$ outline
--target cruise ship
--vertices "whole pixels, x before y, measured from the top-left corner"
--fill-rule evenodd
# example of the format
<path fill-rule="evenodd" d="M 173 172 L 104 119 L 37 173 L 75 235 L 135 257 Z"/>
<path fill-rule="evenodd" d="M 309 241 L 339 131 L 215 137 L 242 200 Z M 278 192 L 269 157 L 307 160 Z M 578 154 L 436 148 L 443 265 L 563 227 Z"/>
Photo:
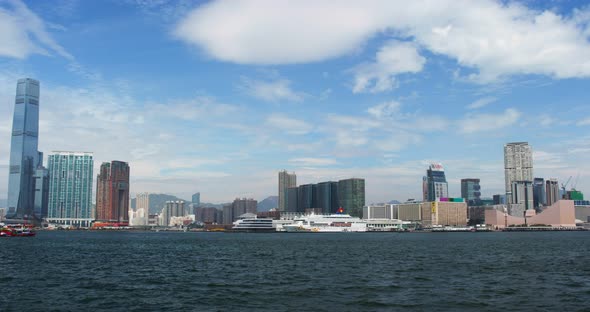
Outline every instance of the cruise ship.
<path fill-rule="evenodd" d="M 367 232 L 367 223 L 359 218 L 353 217 L 347 214 L 341 214 L 321 215 L 312 214 L 300 217 L 293 220 L 293 223 L 283 225 L 282 227 L 285 232 Z"/>
<path fill-rule="evenodd" d="M 258 218 L 253 213 L 252 216 L 248 216 L 241 218 L 233 223 L 232 231 L 237 232 L 275 232 L 276 230 L 275 226 L 272 219 L 268 218 Z"/>

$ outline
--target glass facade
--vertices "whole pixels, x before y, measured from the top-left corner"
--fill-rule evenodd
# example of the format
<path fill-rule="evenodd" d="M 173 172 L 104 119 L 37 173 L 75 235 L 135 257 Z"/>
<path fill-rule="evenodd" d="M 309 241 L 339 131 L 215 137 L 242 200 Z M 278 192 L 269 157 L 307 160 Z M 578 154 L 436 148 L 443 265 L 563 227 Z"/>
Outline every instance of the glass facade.
<path fill-rule="evenodd" d="M 347 179 L 338 181 L 338 188 L 337 192 L 339 207 L 342 207 L 344 209 L 344 213 L 350 214 L 351 216 L 362 217 L 362 210 L 365 205 L 365 180 L 357 178 Z"/>
<path fill-rule="evenodd" d="M 27 78 L 18 80 L 16 92 L 12 129 L 9 171 L 7 202 L 8 209 L 7 214 L 7 218 L 21 218 L 34 215 L 35 182 L 34 178 L 36 168 L 42 165 L 42 159 L 38 150 L 39 106 L 40 86 L 37 80 Z"/>
<path fill-rule="evenodd" d="M 482 205 L 481 194 L 480 179 L 461 179 L 461 197 L 464 198 L 468 205 L 469 206 L 478 206 Z"/>
<path fill-rule="evenodd" d="M 317 184 L 317 198 L 314 208 L 321 208 L 323 213 L 326 214 L 336 213 L 338 208 L 338 183 L 330 181 L 331 182 L 322 182 Z"/>
<path fill-rule="evenodd" d="M 448 182 L 447 184 L 445 173 L 442 165 L 437 163 L 438 164 L 432 164 L 427 171 L 427 186 L 428 192 L 427 201 L 436 201 L 437 198 L 448 198 Z"/>
<path fill-rule="evenodd" d="M 93 157 L 92 153 L 82 152 L 55 152 L 48 157 L 49 185 L 48 222 L 79 226 L 89 226 L 93 219 L 92 206 L 93 162 Z"/>

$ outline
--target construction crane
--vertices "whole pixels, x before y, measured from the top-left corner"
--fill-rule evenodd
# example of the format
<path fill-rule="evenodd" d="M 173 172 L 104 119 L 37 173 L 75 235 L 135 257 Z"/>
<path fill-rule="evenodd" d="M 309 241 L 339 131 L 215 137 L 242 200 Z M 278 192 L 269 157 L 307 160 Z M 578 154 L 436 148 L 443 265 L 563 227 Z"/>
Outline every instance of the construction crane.
<path fill-rule="evenodd" d="M 567 191 L 566 193 L 566 188 L 572 178 L 572 176 L 570 176 L 565 184 L 563 184 L 562 182 L 561 187 L 563 191 L 563 195 L 565 198 Z"/>
<path fill-rule="evenodd" d="M 580 173 L 578 173 L 576 178 L 574 182 L 571 187 L 571 189 L 575 191 L 576 189 L 577 191 L 577 185 L 580 177 Z"/>

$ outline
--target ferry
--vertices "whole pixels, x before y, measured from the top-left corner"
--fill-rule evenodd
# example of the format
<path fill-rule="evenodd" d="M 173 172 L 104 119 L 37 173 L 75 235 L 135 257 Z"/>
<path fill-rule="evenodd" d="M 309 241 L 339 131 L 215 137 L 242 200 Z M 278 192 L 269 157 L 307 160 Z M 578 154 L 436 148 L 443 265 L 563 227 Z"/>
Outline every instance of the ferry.
<path fill-rule="evenodd" d="M 36 235 L 36 233 L 29 227 L 28 227 L 20 225 L 16 226 L 4 226 L 0 228 L 0 237 L 31 237 Z"/>
<path fill-rule="evenodd" d="M 257 218 L 254 214 L 254 216 L 245 217 L 233 222 L 232 232 L 276 232 L 276 229 L 273 223 L 273 219 L 267 218 Z"/>
<path fill-rule="evenodd" d="M 312 214 L 294 219 L 292 224 L 286 224 L 282 226 L 285 232 L 361 232 L 367 232 L 367 222 L 359 218 L 351 216 L 347 214 L 339 214 L 321 215 Z"/>

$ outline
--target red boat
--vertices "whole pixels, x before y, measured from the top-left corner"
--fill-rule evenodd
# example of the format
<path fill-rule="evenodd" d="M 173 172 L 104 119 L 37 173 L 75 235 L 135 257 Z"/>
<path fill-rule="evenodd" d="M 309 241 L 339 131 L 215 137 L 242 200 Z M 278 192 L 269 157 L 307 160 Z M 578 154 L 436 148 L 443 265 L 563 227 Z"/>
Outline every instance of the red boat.
<path fill-rule="evenodd" d="M 31 237 L 36 235 L 36 233 L 31 229 L 27 227 L 23 227 L 22 226 L 18 227 L 10 227 L 0 228 L 0 237 Z"/>

